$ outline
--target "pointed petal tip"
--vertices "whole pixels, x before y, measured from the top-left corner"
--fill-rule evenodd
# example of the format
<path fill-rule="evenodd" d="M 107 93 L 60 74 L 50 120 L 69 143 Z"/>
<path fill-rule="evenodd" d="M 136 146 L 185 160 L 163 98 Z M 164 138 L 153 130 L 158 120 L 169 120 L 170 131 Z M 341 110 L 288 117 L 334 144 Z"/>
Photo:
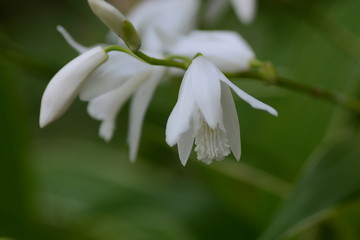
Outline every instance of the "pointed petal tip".
<path fill-rule="evenodd" d="M 60 116 L 58 116 L 53 113 L 46 111 L 45 111 L 44 107 L 42 107 L 40 113 L 39 124 L 40 128 L 43 128 L 47 126 L 58 118 Z"/>
<path fill-rule="evenodd" d="M 50 122 L 51 121 L 45 120 L 40 117 L 39 124 L 40 128 L 43 128 L 47 126 Z"/>
<path fill-rule="evenodd" d="M 279 115 L 277 111 L 273 108 L 269 108 L 271 109 L 268 109 L 268 112 L 272 115 L 276 117 L 280 116 Z"/>
<path fill-rule="evenodd" d="M 136 161 L 136 156 L 130 156 L 130 161 L 133 165 Z"/>
<path fill-rule="evenodd" d="M 129 158 L 131 163 L 135 163 L 135 162 L 137 158 L 137 147 L 135 150 L 133 146 L 132 147 L 130 143 L 129 146 L 130 144 Z"/>
<path fill-rule="evenodd" d="M 184 161 L 180 159 L 181 164 L 184 168 L 186 166 L 187 160 Z"/>
<path fill-rule="evenodd" d="M 108 120 L 104 120 L 101 124 L 99 130 L 99 135 L 104 141 L 108 143 L 112 139 L 114 131 L 115 131 L 115 126 L 114 119 L 110 119 Z"/>
<path fill-rule="evenodd" d="M 165 140 L 167 144 L 171 147 L 175 146 L 177 144 L 177 140 L 175 139 L 171 139 L 173 138 L 166 137 Z"/>

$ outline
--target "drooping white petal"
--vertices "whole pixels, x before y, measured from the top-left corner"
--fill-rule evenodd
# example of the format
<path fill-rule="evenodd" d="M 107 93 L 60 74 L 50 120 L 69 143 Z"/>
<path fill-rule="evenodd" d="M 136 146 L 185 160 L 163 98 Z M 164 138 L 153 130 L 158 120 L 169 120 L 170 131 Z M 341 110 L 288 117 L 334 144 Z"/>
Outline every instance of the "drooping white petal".
<path fill-rule="evenodd" d="M 253 107 L 253 108 L 262 110 L 266 111 L 271 114 L 275 116 L 278 116 L 278 114 L 276 110 L 270 106 L 256 99 L 245 92 L 239 88 L 228 79 L 227 79 L 225 75 L 219 71 L 218 70 L 219 76 L 219 78 L 225 83 L 242 99 Z"/>
<path fill-rule="evenodd" d="M 187 71 L 191 73 L 188 77 L 190 82 L 191 82 L 193 95 L 197 106 L 204 117 L 207 123 L 211 128 L 215 128 L 222 120 L 222 114 L 220 101 L 221 93 L 221 89 L 216 66 L 214 65 L 204 57 L 200 56 L 193 60 L 190 66 Z M 185 78 L 184 76 L 184 81 L 188 81 Z"/>
<path fill-rule="evenodd" d="M 201 53 L 218 67 L 221 71 L 228 72 L 236 72 L 248 69 L 249 65 L 249 61 L 255 57 L 255 54 L 249 45 L 238 33 L 230 31 L 192 31 L 190 34 L 179 39 L 174 46 L 170 50 L 172 54 L 183 55 L 188 57 L 192 57 L 199 52 Z"/>
<path fill-rule="evenodd" d="M 116 116 L 115 116 L 111 118 L 108 118 L 102 121 L 100 125 L 99 132 L 99 136 L 107 142 L 108 142 L 111 140 L 116 127 L 115 128 L 115 124 Z"/>
<path fill-rule="evenodd" d="M 192 119 L 192 115 L 195 109 L 195 104 L 193 96 L 192 88 L 192 84 L 190 78 L 192 73 L 189 71 L 187 71 L 184 76 L 180 89 L 179 93 L 178 100 L 169 117 L 166 127 L 166 141 L 169 146 L 174 146 L 179 140 L 182 134 L 188 130 L 190 126 L 190 122 Z"/>
<path fill-rule="evenodd" d="M 102 120 L 103 122 L 99 132 L 99 135 L 107 141 L 111 139 L 113 132 L 117 115 L 123 105 L 129 97 L 130 97 L 140 84 L 144 82 L 148 76 L 148 73 L 142 73 L 133 77 L 127 81 L 121 86 L 114 90 L 106 93 L 98 97 L 91 100 L 88 105 L 88 111 L 89 115 L 98 120 Z"/>
<path fill-rule="evenodd" d="M 87 81 L 85 82 L 80 91 L 80 99 L 84 101 L 88 101 L 94 98 L 104 94 L 120 86 L 130 78 L 138 74 L 149 71 L 151 68 L 151 66 L 138 60 L 133 57 L 121 52 L 113 51 L 108 53 L 109 57 L 108 61 L 97 69 L 89 76 Z"/>
<path fill-rule="evenodd" d="M 67 43 L 80 54 L 85 52 L 89 50 L 90 48 L 82 45 L 73 39 L 71 35 L 68 32 L 63 26 L 58 25 L 57 28 L 58 32 L 62 35 Z"/>
<path fill-rule="evenodd" d="M 155 67 L 151 75 L 136 91 L 131 102 L 130 109 L 129 129 L 128 134 L 128 141 L 130 148 L 130 159 L 133 163 L 136 159 L 139 143 L 143 122 L 145 114 L 151 99 L 156 88 L 158 84 L 163 77 L 165 73 L 166 69 L 161 67 Z"/>
<path fill-rule="evenodd" d="M 40 122 L 40 126 L 43 127 L 60 117 L 68 108 L 77 95 L 83 83 L 91 72 L 95 70 L 96 68 L 107 60 L 107 55 L 102 47 L 96 47 L 80 55 L 67 64 L 53 77 L 46 88 L 41 101 Z"/>
<path fill-rule="evenodd" d="M 189 157 L 190 156 L 194 141 L 194 128 L 193 123 L 191 120 L 189 128 L 186 132 L 182 134 L 178 142 L 178 151 L 180 160 L 183 166 L 185 166 Z"/>
<path fill-rule="evenodd" d="M 245 24 L 250 24 L 253 20 L 255 16 L 256 10 L 256 0 L 231 0 L 233 7 L 238 18 Z"/>
<path fill-rule="evenodd" d="M 221 101 L 223 112 L 223 116 L 224 126 L 227 132 L 227 136 L 229 140 L 229 144 L 232 151 L 236 159 L 239 160 L 241 156 L 240 130 L 239 122 L 237 113 L 235 105 L 230 89 L 228 85 L 222 82 L 221 85 Z"/>

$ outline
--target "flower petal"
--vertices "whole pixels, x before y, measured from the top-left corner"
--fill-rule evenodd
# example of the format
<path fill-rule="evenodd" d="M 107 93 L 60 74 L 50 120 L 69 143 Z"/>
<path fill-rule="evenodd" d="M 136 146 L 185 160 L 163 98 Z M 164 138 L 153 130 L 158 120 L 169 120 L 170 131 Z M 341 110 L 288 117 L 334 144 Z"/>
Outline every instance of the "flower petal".
<path fill-rule="evenodd" d="M 218 67 L 221 71 L 230 72 L 236 72 L 248 69 L 249 67 L 249 61 L 255 57 L 255 54 L 249 45 L 238 33 L 230 31 L 192 31 L 190 34 L 179 39 L 175 45 L 171 48 L 170 52 L 173 54 L 184 55 L 188 57 L 192 57 L 199 52 L 201 53 Z"/>
<path fill-rule="evenodd" d="M 91 48 L 87 47 L 86 47 L 80 44 L 72 38 L 72 37 L 64 27 L 60 25 L 57 26 L 57 31 L 60 32 L 60 33 L 68 44 L 80 54 L 85 52 L 89 50 Z"/>
<path fill-rule="evenodd" d="M 132 22 L 139 32 L 142 38 L 143 46 L 151 46 L 151 41 L 157 40 L 153 36 L 153 34 L 161 33 L 161 39 L 159 38 L 162 44 L 162 51 L 165 51 L 180 35 L 185 34 L 195 27 L 196 15 L 199 5 L 199 0 L 154 0 L 152 1 L 144 1 L 139 4 L 132 10 L 128 16 L 129 20 Z M 145 50 L 150 50 L 152 49 L 145 48 Z"/>
<path fill-rule="evenodd" d="M 245 24 L 250 24 L 253 20 L 255 16 L 256 10 L 256 0 L 231 0 L 233 7 L 238 18 Z"/>
<path fill-rule="evenodd" d="M 77 95 L 83 83 L 91 72 L 107 60 L 107 55 L 102 47 L 96 47 L 80 55 L 64 66 L 51 80 L 47 86 L 42 98 L 40 116 L 40 126 L 43 127 L 60 117 L 66 111 Z"/>
<path fill-rule="evenodd" d="M 99 135 L 107 141 L 111 139 L 115 124 L 116 117 L 121 108 L 125 102 L 133 93 L 140 84 L 148 77 L 148 73 L 142 73 L 137 75 L 130 79 L 121 86 L 114 90 L 106 93 L 96 98 L 92 99 L 89 103 L 87 108 L 89 115 L 98 120 L 102 120 L 103 121 L 102 125 L 100 129 Z"/>
<path fill-rule="evenodd" d="M 144 117 L 149 104 L 155 90 L 158 84 L 163 77 L 166 71 L 166 68 L 159 67 L 155 67 L 151 75 L 136 91 L 131 102 L 130 109 L 129 129 L 128 134 L 128 141 L 130 148 L 130 159 L 133 163 L 136 160 L 139 143 Z"/>
<path fill-rule="evenodd" d="M 225 75 L 219 71 L 219 76 L 221 80 L 225 83 L 242 99 L 253 107 L 253 108 L 262 110 L 266 111 L 271 114 L 275 116 L 278 116 L 278 112 L 275 109 L 268 105 L 256 99 L 245 92 L 232 83 L 229 79 L 227 79 Z"/>
<path fill-rule="evenodd" d="M 192 115 L 195 110 L 195 101 L 194 103 L 193 93 L 191 88 L 192 86 L 189 76 L 192 72 L 187 71 L 184 77 L 180 88 L 178 100 L 169 117 L 166 127 L 166 141 L 169 146 L 174 146 L 179 140 L 182 134 L 188 130 L 190 126 L 190 122 L 192 119 Z"/>
<path fill-rule="evenodd" d="M 185 166 L 189 157 L 193 146 L 194 138 L 194 127 L 192 122 L 191 121 L 189 129 L 183 134 L 182 135 L 179 140 L 177 146 L 178 144 L 178 151 L 180 160 L 183 166 Z"/>
<path fill-rule="evenodd" d="M 237 113 L 235 105 L 229 86 L 222 82 L 221 85 L 221 102 L 223 110 L 223 117 L 224 125 L 225 129 L 226 129 L 230 147 L 236 159 L 239 160 L 241 156 L 240 130 L 239 122 Z"/>
<path fill-rule="evenodd" d="M 214 64 L 213 64 L 204 57 L 201 56 L 194 59 L 187 72 L 192 73 L 188 76 L 191 83 L 194 99 L 203 116 L 204 116 L 205 120 L 211 128 L 216 128 L 219 123 L 222 122 L 222 115 L 220 97 L 221 99 L 221 92 L 220 81 L 218 77 L 218 70 Z"/>
<path fill-rule="evenodd" d="M 114 89 L 119 87 L 127 81 L 132 77 L 138 74 L 149 71 L 152 66 L 142 62 L 124 53 L 114 51 L 109 53 L 109 60 L 104 64 L 97 69 L 89 76 L 87 81 L 83 85 L 80 91 L 80 99 L 84 101 L 88 101 Z"/>

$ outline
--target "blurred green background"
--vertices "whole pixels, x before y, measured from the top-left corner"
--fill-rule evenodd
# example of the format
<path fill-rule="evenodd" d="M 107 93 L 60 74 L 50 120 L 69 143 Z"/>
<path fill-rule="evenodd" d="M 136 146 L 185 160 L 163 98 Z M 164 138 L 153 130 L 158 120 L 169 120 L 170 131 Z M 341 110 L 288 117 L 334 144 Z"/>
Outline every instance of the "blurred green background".
<path fill-rule="evenodd" d="M 236 84 L 254 96 L 276 108 L 281 116 L 275 118 L 263 112 L 254 110 L 236 98 L 240 123 L 243 153 L 240 163 L 232 157 L 208 166 L 197 161 L 193 155 L 185 168 L 181 165 L 175 148 L 169 148 L 164 141 L 165 124 L 176 99 L 180 80 L 169 81 L 158 88 L 145 120 L 139 155 L 136 164 L 129 163 L 126 139 L 128 119 L 127 106 L 119 114 L 115 137 L 110 144 L 104 143 L 97 135 L 99 123 L 87 116 L 85 103 L 77 100 L 62 118 L 44 129 L 38 127 L 40 100 L 47 83 L 56 72 L 76 54 L 56 31 L 55 26 L 61 23 L 81 44 L 90 45 L 104 41 L 107 30 L 88 8 L 86 1 L 72 0 L 56 1 L 34 0 L 26 1 L 15 0 L 1 3 L 0 14 L 0 207 L 0 239 L 87 239 L 91 240 L 140 239 L 240 239 L 250 240 L 294 239 L 360 240 L 360 153 L 359 116 L 324 101 L 273 86 L 265 86 L 258 82 L 244 79 L 233 79 Z M 256 21 L 251 26 L 244 26 L 238 21 L 230 8 L 209 28 L 234 30 L 240 32 L 253 48 L 259 58 L 273 62 L 282 75 L 295 80 L 355 97 L 360 97 L 360 31 L 359 24 L 360 0 L 260 0 Z M 129 2 L 118 1 L 120 9 L 128 9 Z"/>

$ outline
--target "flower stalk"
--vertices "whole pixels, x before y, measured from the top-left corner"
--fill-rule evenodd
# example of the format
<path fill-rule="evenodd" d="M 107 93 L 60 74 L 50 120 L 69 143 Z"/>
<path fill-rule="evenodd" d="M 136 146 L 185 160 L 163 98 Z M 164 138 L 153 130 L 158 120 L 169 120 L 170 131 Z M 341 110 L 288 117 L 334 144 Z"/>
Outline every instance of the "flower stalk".
<path fill-rule="evenodd" d="M 272 85 L 306 94 L 312 97 L 324 100 L 333 103 L 353 112 L 360 114 L 360 101 L 319 87 L 313 86 L 286 78 L 278 75 L 274 66 L 269 62 L 265 62 L 255 59 L 250 62 L 250 70 L 234 73 L 223 73 L 229 78 L 243 78 L 260 81 L 268 85 Z M 128 48 L 115 45 L 106 47 L 104 52 L 117 51 L 126 53 L 142 61 L 152 65 L 172 67 L 178 68 L 186 70 L 189 66 L 194 58 L 198 57 L 198 54 L 191 59 L 183 56 L 169 56 L 163 59 L 151 57 L 140 51 L 133 52 Z"/>

